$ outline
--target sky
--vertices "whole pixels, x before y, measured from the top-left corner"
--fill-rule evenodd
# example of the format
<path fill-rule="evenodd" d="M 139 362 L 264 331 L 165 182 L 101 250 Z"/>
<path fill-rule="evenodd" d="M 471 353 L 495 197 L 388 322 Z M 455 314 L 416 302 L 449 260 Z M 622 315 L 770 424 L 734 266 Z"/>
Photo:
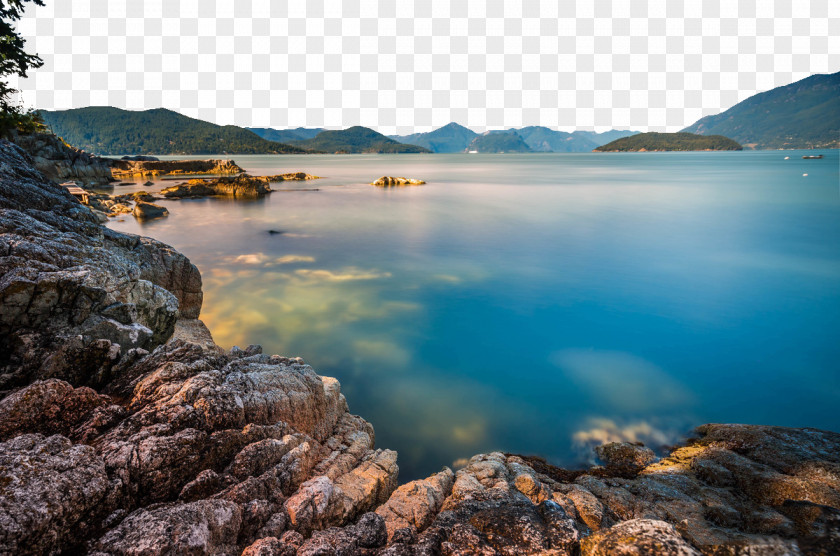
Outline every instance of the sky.
<path fill-rule="evenodd" d="M 497 0 L 300 0 L 295 2 L 247 0 L 45 0 L 46 7 L 29 6 L 18 26 L 29 51 L 37 52 L 46 63 L 26 79 L 15 80 L 23 106 L 53 110 L 104 104 L 134 110 L 162 107 L 215 123 L 254 127 L 347 127 L 361 124 L 387 134 L 428 131 L 454 121 L 478 131 L 540 124 L 555 129 L 678 131 L 705 115 L 716 114 L 754 94 L 819 73 L 840 72 L 840 0 L 525 0 L 521 2 Z"/>

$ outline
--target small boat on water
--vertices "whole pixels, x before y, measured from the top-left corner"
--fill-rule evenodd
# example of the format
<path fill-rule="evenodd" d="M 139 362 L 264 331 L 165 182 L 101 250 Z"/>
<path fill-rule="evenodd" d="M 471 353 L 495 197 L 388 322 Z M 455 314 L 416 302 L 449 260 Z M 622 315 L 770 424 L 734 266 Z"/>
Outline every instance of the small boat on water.
<path fill-rule="evenodd" d="M 802 159 L 822 159 L 823 157 L 823 155 L 819 154 L 821 155 L 808 155 L 802 156 Z"/>

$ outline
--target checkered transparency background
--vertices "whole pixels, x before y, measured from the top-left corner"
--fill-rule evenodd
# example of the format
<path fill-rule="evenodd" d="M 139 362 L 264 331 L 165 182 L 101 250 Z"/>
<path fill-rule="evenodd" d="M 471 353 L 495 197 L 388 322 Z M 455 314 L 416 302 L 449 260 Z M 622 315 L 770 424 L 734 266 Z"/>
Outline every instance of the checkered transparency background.
<path fill-rule="evenodd" d="M 539 124 L 558 129 L 625 128 L 674 131 L 728 107 L 753 94 L 818 73 L 840 71 L 840 0 L 506 0 L 299 0 L 291 2 L 275 0 L 46 0 L 47 7 L 29 7 L 18 28 L 28 40 L 28 49 L 41 55 L 46 65 L 18 83 L 24 105 L 45 109 L 62 109 L 92 105 L 110 105 L 132 109 L 164 107 L 216 123 L 266 127 L 343 127 L 363 124 L 388 134 L 426 131 L 454 120 L 477 130 Z"/>

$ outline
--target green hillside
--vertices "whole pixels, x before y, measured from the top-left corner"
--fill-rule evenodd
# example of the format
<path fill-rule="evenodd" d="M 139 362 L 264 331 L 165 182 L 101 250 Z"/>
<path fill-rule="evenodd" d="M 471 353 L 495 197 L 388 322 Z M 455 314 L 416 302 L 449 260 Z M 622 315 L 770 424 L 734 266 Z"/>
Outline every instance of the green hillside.
<path fill-rule="evenodd" d="M 819 148 L 840 148 L 840 72 L 832 74 L 822 74 L 814 75 L 789 85 L 780 87 L 752 96 L 720 114 L 704 117 L 682 131 L 705 135 L 720 134 L 730 137 L 749 148 L 762 149 Z"/>
<path fill-rule="evenodd" d="M 321 128 L 301 128 L 289 129 L 257 128 L 254 127 L 250 128 L 245 128 L 266 140 L 283 143 L 291 141 L 303 140 L 312 138 L 324 130 Z"/>
<path fill-rule="evenodd" d="M 742 146 L 728 137 L 717 135 L 706 136 L 683 132 L 673 133 L 664 133 L 648 132 L 621 138 L 596 148 L 595 151 L 602 152 L 633 152 L 656 151 L 695 151 L 718 150 L 743 150 Z"/>
<path fill-rule="evenodd" d="M 467 147 L 467 151 L 476 151 L 480 153 L 533 152 L 526 142 L 515 132 L 505 132 L 489 133 L 477 136 Z"/>
<path fill-rule="evenodd" d="M 248 130 L 235 126 L 222 126 L 188 117 L 173 111 L 161 108 L 142 111 L 130 111 L 112 107 L 88 107 L 59 111 L 40 111 L 46 124 L 69 144 L 92 153 L 104 155 L 129 154 L 162 154 L 187 155 L 210 154 L 269 154 L 300 153 L 305 151 L 299 148 L 265 140 Z"/>
<path fill-rule="evenodd" d="M 428 149 L 414 145 L 404 144 L 389 138 L 373 130 L 360 126 L 355 126 L 344 130 L 333 130 L 323 131 L 311 139 L 290 142 L 290 144 L 297 147 L 331 153 L 429 153 Z"/>

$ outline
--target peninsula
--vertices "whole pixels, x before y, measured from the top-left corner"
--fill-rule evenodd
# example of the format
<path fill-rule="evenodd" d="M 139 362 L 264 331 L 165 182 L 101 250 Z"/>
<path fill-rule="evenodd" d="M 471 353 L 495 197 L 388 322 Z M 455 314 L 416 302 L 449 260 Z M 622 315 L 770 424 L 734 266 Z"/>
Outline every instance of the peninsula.
<path fill-rule="evenodd" d="M 739 151 L 744 149 L 741 145 L 729 138 L 719 135 L 706 136 L 684 132 L 672 133 L 663 133 L 649 132 L 621 138 L 593 149 L 597 152 L 640 152 L 663 151 Z"/>

